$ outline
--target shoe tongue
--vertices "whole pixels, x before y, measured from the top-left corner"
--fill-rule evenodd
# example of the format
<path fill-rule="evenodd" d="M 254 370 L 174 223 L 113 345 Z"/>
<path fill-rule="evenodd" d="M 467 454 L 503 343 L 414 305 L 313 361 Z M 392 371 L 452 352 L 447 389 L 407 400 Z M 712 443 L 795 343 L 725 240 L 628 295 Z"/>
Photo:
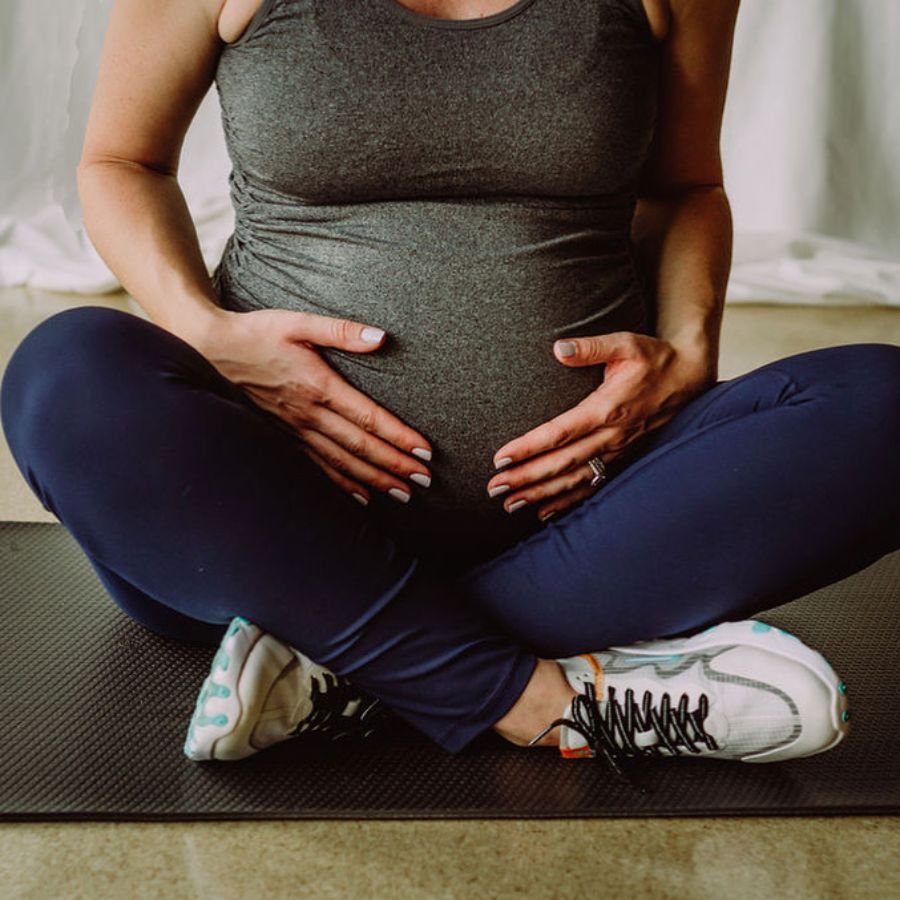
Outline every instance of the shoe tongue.
<path fill-rule="evenodd" d="M 292 660 L 278 675 L 270 688 L 263 705 L 262 718 L 270 720 L 281 720 L 286 728 L 310 714 L 312 704 L 309 698 L 308 680 L 299 661 Z"/>
<path fill-rule="evenodd" d="M 583 735 L 575 729 L 563 724 L 559 726 L 559 750 L 562 755 L 569 756 L 592 755 L 587 741 Z M 562 714 L 562 718 L 572 721 L 572 704 L 569 703 Z"/>
<path fill-rule="evenodd" d="M 560 725 L 559 730 L 560 752 L 567 757 L 592 755 L 588 741 L 580 731 L 567 725 Z M 644 732 L 636 732 L 634 736 L 635 745 L 643 747 L 654 745 L 660 742 L 655 732 L 651 730 Z M 562 716 L 571 720 L 571 703 Z M 617 733 L 615 742 L 619 747 L 623 746 L 621 738 Z M 605 703 L 600 703 L 600 714 L 603 714 Z"/>
<path fill-rule="evenodd" d="M 587 740 L 577 729 L 562 724 L 559 728 L 560 753 L 567 756 L 592 755 Z M 715 704 L 711 704 L 703 725 L 706 732 L 719 742 L 726 738 L 728 731 L 728 721 L 715 709 Z M 644 731 L 635 731 L 633 738 L 635 745 L 639 747 L 648 747 L 661 744 L 660 738 L 652 727 Z M 604 717 L 608 700 L 604 699 L 598 703 L 598 712 Z M 572 721 L 572 702 L 567 706 L 562 717 Z M 670 727 L 669 738 L 678 745 L 674 729 Z M 617 746 L 622 747 L 623 743 L 620 735 L 616 732 L 615 739 Z M 689 725 L 686 730 L 691 737 L 695 737 L 695 731 Z"/>

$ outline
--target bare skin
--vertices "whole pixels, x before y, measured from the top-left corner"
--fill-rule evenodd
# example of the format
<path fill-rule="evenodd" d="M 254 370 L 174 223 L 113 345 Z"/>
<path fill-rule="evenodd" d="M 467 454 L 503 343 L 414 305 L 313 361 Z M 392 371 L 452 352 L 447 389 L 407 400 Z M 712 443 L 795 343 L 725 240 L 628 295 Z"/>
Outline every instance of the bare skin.
<path fill-rule="evenodd" d="M 534 672 L 524 691 L 507 714 L 494 724 L 493 729 L 498 735 L 518 746 L 524 746 L 551 722 L 560 716 L 576 693 L 568 683 L 559 665 L 554 660 L 538 659 Z M 553 729 L 533 746 L 559 746 L 559 729 Z"/>
<path fill-rule="evenodd" d="M 422 462 L 431 448 L 424 436 L 338 377 L 315 366 L 309 347 L 318 343 L 364 353 L 380 346 L 362 341 L 364 323 L 274 309 L 241 314 L 222 310 L 201 254 L 197 233 L 176 178 L 184 135 L 211 84 L 223 43 L 238 40 L 262 0 L 115 0 L 107 29 L 94 98 L 77 173 L 85 227 L 102 258 L 152 320 L 197 348 L 228 378 L 258 388 L 247 393 L 303 436 L 308 455 L 344 490 L 408 488 L 403 479 L 429 472 Z M 722 184 L 719 136 L 738 0 L 643 0 L 654 38 L 665 43 L 661 114 L 654 145 L 643 174 L 631 234 L 652 278 L 657 300 L 657 336 L 712 375 L 716 365 L 722 306 L 731 250 L 731 214 Z M 523 746 L 562 713 L 575 694 L 555 661 L 540 658 L 524 693 L 492 728 L 512 744 Z M 474 19 L 512 7 L 515 0 L 393 0 L 412 11 L 439 18 Z M 557 729 L 541 739 L 538 746 L 558 746 Z M 562 494 L 566 506 L 578 497 Z"/>
<path fill-rule="evenodd" d="M 411 11 L 438 18 L 453 19 L 472 19 L 492 15 L 511 7 L 517 0 L 393 0 Z M 223 0 L 218 21 L 218 33 L 223 40 L 230 43 L 239 38 L 263 0 Z M 665 37 L 668 27 L 668 13 L 667 0 L 643 0 L 654 36 L 660 41 Z"/>

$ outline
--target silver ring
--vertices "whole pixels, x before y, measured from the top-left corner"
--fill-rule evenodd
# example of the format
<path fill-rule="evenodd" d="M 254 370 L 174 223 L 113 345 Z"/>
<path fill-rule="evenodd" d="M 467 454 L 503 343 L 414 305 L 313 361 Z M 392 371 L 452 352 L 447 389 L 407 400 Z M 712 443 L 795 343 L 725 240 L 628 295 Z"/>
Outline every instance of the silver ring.
<path fill-rule="evenodd" d="M 590 482 L 590 487 L 595 487 L 600 485 L 607 480 L 607 476 L 606 467 L 603 461 L 599 457 L 595 456 L 590 458 L 587 462 L 594 474 Z"/>

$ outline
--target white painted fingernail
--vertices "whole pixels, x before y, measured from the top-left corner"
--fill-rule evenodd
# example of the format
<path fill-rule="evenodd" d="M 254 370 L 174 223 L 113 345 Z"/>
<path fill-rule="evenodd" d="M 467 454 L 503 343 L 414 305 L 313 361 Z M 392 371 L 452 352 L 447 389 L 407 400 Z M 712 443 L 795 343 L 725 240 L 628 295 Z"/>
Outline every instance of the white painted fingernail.
<path fill-rule="evenodd" d="M 410 500 L 410 495 L 409 493 L 398 488 L 391 488 L 388 492 L 389 494 L 399 501 L 406 503 Z"/>
<path fill-rule="evenodd" d="M 432 452 L 425 448 L 417 447 L 412 449 L 412 454 L 417 456 L 422 459 L 429 461 L 432 459 Z"/>
<path fill-rule="evenodd" d="M 383 329 L 375 328 L 367 325 L 361 332 L 361 339 L 367 343 L 378 343 L 383 337 L 385 333 Z"/>
<path fill-rule="evenodd" d="M 510 464 L 513 460 L 509 457 L 503 457 L 495 463 L 495 469 L 501 469 Z"/>
<path fill-rule="evenodd" d="M 528 502 L 524 499 L 520 499 L 511 504 L 507 510 L 510 514 L 511 513 L 520 508 Z"/>
<path fill-rule="evenodd" d="M 356 492 L 352 492 L 351 495 L 359 502 L 363 505 L 367 507 L 369 500 L 362 495 Z"/>
<path fill-rule="evenodd" d="M 425 487 L 429 487 L 431 482 L 431 476 L 421 473 L 414 473 L 409 476 L 412 481 Z"/>
<path fill-rule="evenodd" d="M 503 485 L 498 485 L 488 491 L 490 497 L 494 497 L 507 491 L 511 488 L 509 484 L 501 484 Z"/>

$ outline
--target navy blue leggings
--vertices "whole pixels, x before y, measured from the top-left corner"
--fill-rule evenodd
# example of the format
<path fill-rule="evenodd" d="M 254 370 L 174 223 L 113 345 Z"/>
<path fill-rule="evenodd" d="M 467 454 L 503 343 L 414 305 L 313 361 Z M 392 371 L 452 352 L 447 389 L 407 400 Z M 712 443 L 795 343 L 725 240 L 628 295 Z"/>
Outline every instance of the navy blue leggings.
<path fill-rule="evenodd" d="M 354 682 L 450 752 L 456 752 L 505 715 L 525 688 L 539 656 L 552 658 L 696 630 L 718 621 L 749 616 L 849 575 L 900 546 L 900 346 L 876 343 L 840 346 L 792 355 L 712 387 L 643 439 L 640 453 L 600 489 L 503 553 L 455 572 L 442 572 L 398 542 L 302 452 L 298 437 L 276 423 L 193 347 L 154 323 L 121 311 L 88 305 L 57 313 L 36 326 L 16 348 L 1 384 L 2 425 L 17 465 L 45 508 L 55 514 L 78 542 L 117 605 L 143 626 L 176 639 L 217 644 L 232 616 L 242 615 Z"/>

